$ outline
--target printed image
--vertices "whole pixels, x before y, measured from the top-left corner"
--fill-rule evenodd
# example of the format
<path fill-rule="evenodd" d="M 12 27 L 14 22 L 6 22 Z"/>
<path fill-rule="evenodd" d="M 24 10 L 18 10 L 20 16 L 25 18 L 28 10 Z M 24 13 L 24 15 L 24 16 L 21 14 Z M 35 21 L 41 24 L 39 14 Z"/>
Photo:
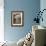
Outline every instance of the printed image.
<path fill-rule="evenodd" d="M 14 13 L 13 20 L 13 24 L 21 24 L 21 18 L 20 14 L 16 14 L 16 16 Z"/>

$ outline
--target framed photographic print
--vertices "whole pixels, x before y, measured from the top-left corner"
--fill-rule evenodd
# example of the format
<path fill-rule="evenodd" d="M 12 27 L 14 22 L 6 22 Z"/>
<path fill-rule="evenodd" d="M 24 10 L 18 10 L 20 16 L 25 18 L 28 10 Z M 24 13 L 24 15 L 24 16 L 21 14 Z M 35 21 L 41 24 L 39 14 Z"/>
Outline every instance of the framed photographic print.
<path fill-rule="evenodd" d="M 22 11 L 12 11 L 11 14 L 11 25 L 17 27 L 15 26 L 20 26 L 20 27 L 24 25 L 24 12 Z"/>

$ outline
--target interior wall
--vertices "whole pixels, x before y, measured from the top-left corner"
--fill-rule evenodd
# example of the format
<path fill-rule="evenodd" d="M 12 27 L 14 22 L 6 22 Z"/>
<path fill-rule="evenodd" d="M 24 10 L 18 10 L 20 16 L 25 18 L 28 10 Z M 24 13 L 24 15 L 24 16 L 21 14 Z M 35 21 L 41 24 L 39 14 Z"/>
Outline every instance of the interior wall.
<path fill-rule="evenodd" d="M 40 21 L 40 25 L 45 26 L 46 28 L 46 10 L 43 12 L 42 18 L 43 16 L 43 21 L 44 22 Z M 40 3 L 40 7 L 41 11 L 44 9 L 46 9 L 46 4 L 46 0 L 41 0 Z"/>
<path fill-rule="evenodd" d="M 33 22 L 33 19 L 37 16 L 36 13 L 37 12 L 40 10 L 40 0 L 9 0 L 11 1 L 7 0 L 4 0 L 4 39 L 8 41 L 13 41 L 17 42 L 19 39 L 24 37 L 27 33 L 31 31 L 32 27 L 32 25 L 35 25 L 37 23 Z M 24 26 L 22 27 L 12 27 L 11 24 L 11 11 L 24 11 Z"/>

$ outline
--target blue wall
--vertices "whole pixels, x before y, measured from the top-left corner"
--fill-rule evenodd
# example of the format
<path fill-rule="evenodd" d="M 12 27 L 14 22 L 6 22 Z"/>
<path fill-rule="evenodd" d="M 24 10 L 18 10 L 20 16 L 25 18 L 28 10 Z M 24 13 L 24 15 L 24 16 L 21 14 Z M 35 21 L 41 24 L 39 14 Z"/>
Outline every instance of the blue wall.
<path fill-rule="evenodd" d="M 40 0 L 4 0 L 5 3 L 4 4 L 5 8 L 4 6 L 4 27 L 5 33 L 4 31 L 5 40 L 10 41 L 17 41 L 21 38 L 25 36 L 27 33 L 31 31 L 31 29 L 32 25 L 36 24 L 33 22 L 34 17 L 36 17 L 36 16 L 35 12 L 39 11 L 40 7 Z M 15 11 L 18 10 L 22 11 L 23 9 L 24 13 L 24 26 L 22 27 L 11 27 L 11 11 Z"/>
<path fill-rule="evenodd" d="M 46 28 L 46 10 L 43 12 L 42 18 L 43 16 L 43 21 L 44 22 L 40 21 L 40 25 L 45 26 Z M 46 9 L 46 4 L 46 0 L 41 0 L 40 3 L 40 10 L 43 11 L 41 10 Z"/>

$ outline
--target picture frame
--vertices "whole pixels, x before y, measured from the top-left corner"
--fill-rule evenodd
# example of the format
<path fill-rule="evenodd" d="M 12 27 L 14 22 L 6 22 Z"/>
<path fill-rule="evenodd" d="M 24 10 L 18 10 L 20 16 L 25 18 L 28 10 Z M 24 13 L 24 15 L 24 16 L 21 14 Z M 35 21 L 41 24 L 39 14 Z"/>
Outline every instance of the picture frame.
<path fill-rule="evenodd" d="M 11 26 L 18 27 L 22 27 L 24 24 L 24 11 L 12 11 L 11 14 Z"/>

